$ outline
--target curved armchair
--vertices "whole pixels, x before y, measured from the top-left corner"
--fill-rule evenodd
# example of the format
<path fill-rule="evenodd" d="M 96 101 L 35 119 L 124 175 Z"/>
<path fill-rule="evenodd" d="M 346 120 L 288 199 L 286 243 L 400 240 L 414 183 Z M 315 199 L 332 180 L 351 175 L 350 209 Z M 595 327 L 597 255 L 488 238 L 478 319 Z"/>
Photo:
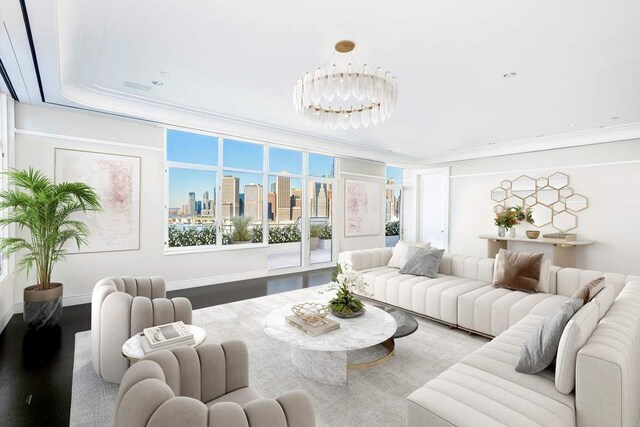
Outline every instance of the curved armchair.
<path fill-rule="evenodd" d="M 92 361 L 96 373 L 108 381 L 118 383 L 131 364 L 122 354 L 122 345 L 131 337 L 145 328 L 181 320 L 186 324 L 192 324 L 192 307 L 190 301 L 185 298 L 166 299 L 166 285 L 164 279 L 157 277 L 126 277 L 120 278 L 112 277 L 101 280 L 95 285 L 92 295 L 91 321 L 92 343 Z"/>
<path fill-rule="evenodd" d="M 119 389 L 116 420 L 116 427 L 194 426 L 198 427 L 219 426 L 273 427 L 315 427 L 315 413 L 309 396 L 304 391 L 289 391 L 274 399 L 265 398 L 259 393 L 248 386 L 248 351 L 243 341 L 229 341 L 221 344 L 202 345 L 194 349 L 186 346 L 152 353 L 131 367 L 124 376 Z"/>

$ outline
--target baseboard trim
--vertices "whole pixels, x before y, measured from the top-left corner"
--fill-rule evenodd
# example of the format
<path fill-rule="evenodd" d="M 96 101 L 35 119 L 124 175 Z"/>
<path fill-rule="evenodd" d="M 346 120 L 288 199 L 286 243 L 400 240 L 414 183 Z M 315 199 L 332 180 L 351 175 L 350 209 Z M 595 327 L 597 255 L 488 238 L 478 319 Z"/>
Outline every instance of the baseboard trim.
<path fill-rule="evenodd" d="M 11 306 L 0 320 L 0 333 L 2 333 L 4 329 L 7 325 L 15 313 Z"/>
<path fill-rule="evenodd" d="M 245 280 L 269 276 L 268 270 L 256 270 L 246 272 L 223 275 L 167 282 L 166 291 L 173 291 L 197 287 Z M 91 293 L 85 293 L 68 296 L 63 296 L 63 306 L 71 306 L 90 303 L 92 295 Z M 9 310 L 8 318 L 10 319 L 12 315 L 23 312 L 23 303 L 17 303 L 13 305 L 13 311 Z M 5 319 L 0 320 L 0 331 L 4 326 L 2 323 Z"/>
<path fill-rule="evenodd" d="M 232 282 L 264 277 L 268 276 L 268 270 L 256 270 L 252 271 L 207 277 L 175 281 L 167 282 L 166 291 L 173 291 L 204 286 Z"/>
<path fill-rule="evenodd" d="M 68 296 L 63 296 L 63 307 L 90 303 L 92 295 L 91 293 L 83 293 L 85 294 L 80 294 Z M 23 313 L 23 303 L 17 303 L 13 305 L 13 310 L 14 314 Z"/>

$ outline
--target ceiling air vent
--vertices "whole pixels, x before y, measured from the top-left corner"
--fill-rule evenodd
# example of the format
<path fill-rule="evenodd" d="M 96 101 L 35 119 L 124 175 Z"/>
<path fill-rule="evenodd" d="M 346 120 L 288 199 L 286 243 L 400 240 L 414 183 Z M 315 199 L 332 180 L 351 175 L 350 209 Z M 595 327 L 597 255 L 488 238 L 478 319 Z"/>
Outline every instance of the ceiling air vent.
<path fill-rule="evenodd" d="M 127 87 L 147 92 L 151 91 L 152 87 L 137 83 L 129 81 L 124 81 L 123 86 Z"/>

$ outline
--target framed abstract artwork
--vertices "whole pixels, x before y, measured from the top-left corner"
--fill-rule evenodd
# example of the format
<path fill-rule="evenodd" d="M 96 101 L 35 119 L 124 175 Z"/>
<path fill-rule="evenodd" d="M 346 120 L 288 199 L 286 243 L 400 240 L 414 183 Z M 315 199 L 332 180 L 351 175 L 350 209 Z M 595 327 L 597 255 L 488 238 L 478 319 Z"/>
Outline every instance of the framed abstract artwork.
<path fill-rule="evenodd" d="M 377 182 L 345 179 L 345 236 L 349 237 L 356 236 L 378 235 L 381 234 L 381 210 L 382 204 L 380 195 L 381 188 L 381 184 Z"/>
<path fill-rule="evenodd" d="M 139 157 L 55 148 L 55 183 L 68 182 L 82 182 L 92 187 L 99 195 L 102 208 L 102 212 L 89 212 L 79 216 L 88 226 L 90 233 L 87 246 L 83 246 L 79 251 L 75 245 L 70 245 L 66 248 L 69 253 L 81 253 L 138 250 L 140 246 L 140 175 L 141 161 Z"/>

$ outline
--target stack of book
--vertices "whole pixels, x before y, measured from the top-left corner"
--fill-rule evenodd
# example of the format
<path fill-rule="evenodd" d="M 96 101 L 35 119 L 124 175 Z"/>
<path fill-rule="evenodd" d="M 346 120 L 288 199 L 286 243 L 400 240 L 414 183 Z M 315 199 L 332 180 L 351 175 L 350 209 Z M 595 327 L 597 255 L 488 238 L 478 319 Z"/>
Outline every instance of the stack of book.
<path fill-rule="evenodd" d="M 571 233 L 552 233 L 550 234 L 544 234 L 543 237 L 544 240 L 554 243 L 564 243 L 577 240 L 577 234 Z"/>
<path fill-rule="evenodd" d="M 285 318 L 290 324 L 300 329 L 309 335 L 314 337 L 340 328 L 340 324 L 332 319 L 324 318 L 319 321 L 311 323 L 312 322 L 307 322 L 298 317 L 294 315 L 290 315 Z"/>
<path fill-rule="evenodd" d="M 152 327 L 144 329 L 142 334 L 140 334 L 140 340 L 145 354 L 160 350 L 183 345 L 191 345 L 195 344 L 194 337 L 189 328 L 181 321 Z"/>

